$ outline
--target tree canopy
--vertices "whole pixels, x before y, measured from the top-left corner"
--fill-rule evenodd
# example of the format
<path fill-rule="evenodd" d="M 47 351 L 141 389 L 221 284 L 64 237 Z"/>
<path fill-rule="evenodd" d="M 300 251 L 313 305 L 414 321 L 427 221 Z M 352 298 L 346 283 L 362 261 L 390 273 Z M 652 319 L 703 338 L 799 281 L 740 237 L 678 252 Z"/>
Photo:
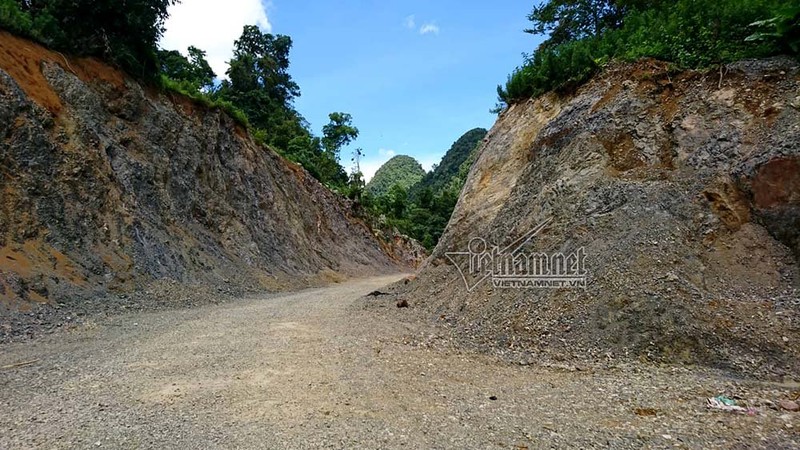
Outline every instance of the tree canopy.
<path fill-rule="evenodd" d="M 532 22 L 531 28 L 524 30 L 528 33 L 540 35 L 549 35 L 546 46 L 555 46 L 568 42 L 592 36 L 597 36 L 607 29 L 618 28 L 622 22 L 623 13 L 625 9 L 618 0 L 551 0 L 535 6 L 527 18 Z"/>
<path fill-rule="evenodd" d="M 156 45 L 163 33 L 163 25 L 168 15 L 168 7 L 177 0 L 127 0 L 121 5 L 118 1 L 78 0 L 0 0 L 0 26 L 22 35 L 33 38 L 54 49 L 77 55 L 98 57 L 117 65 L 136 77 L 154 79 L 160 71 Z"/>
<path fill-rule="evenodd" d="M 440 163 L 430 172 L 426 174 L 420 182 L 411 189 L 412 196 L 416 196 L 422 189 L 428 188 L 433 192 L 439 192 L 447 187 L 453 178 L 457 176 L 463 164 L 473 153 L 477 147 L 488 133 L 486 129 L 480 128 L 476 128 L 467 132 L 456 140 L 443 157 Z"/>
<path fill-rule="evenodd" d="M 366 187 L 367 192 L 374 196 L 379 196 L 387 194 L 395 185 L 406 191 L 417 183 L 422 179 L 426 172 L 418 161 L 412 157 L 404 155 L 399 155 L 392 158 L 381 166 L 377 171 Z"/>
<path fill-rule="evenodd" d="M 475 157 L 478 146 L 487 133 L 486 129 L 476 128 L 465 133 L 451 146 L 435 169 L 421 177 L 420 172 L 424 173 L 416 160 L 406 156 L 398 156 L 386 163 L 376 174 L 368 186 L 364 199 L 364 205 L 372 214 L 383 218 L 385 223 L 416 239 L 429 249 L 433 249 L 438 242 L 453 212 Z M 414 185 L 412 180 L 418 180 Z"/>
<path fill-rule="evenodd" d="M 174 50 L 159 50 L 158 55 L 161 71 L 164 76 L 176 81 L 187 83 L 187 88 L 199 91 L 209 91 L 213 89 L 216 76 L 206 59 L 206 53 L 191 45 L 188 49 L 189 58 Z"/>

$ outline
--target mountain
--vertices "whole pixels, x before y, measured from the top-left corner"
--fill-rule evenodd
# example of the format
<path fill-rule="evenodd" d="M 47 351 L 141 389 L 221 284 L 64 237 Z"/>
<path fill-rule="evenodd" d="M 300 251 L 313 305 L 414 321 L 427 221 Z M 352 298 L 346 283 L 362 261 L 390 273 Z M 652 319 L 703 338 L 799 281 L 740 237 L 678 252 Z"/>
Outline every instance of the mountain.
<path fill-rule="evenodd" d="M 273 291 L 320 284 L 347 276 L 395 272 L 407 264 L 392 238 L 380 242 L 360 219 L 353 216 L 349 204 L 316 181 L 308 172 L 255 142 L 247 131 L 224 113 L 181 96 L 144 87 L 117 70 L 94 59 L 69 58 L 0 31 L 0 128 L 3 132 L 0 149 L 0 320 L 9 311 L 59 303 L 72 305 L 98 298 L 120 299 L 135 292 L 158 291 L 167 284 L 177 283 L 176 294 L 192 293 L 191 286 L 207 286 L 215 292 Z M 0 321 L 0 331 L 15 326 Z"/>
<path fill-rule="evenodd" d="M 490 351 L 514 361 L 535 361 L 562 364 L 616 364 L 628 360 L 706 365 L 747 376 L 791 377 L 800 371 L 800 311 L 797 307 L 800 259 L 800 103 L 797 97 L 798 62 L 787 58 L 742 61 L 727 65 L 724 78 L 696 71 L 672 72 L 669 64 L 646 60 L 633 64 L 616 64 L 572 94 L 549 94 L 513 106 L 501 114 L 479 151 L 446 230 L 414 281 L 394 286 L 393 294 L 419 313 L 448 328 L 443 333 L 466 346 Z M 559 286 L 554 272 L 575 277 L 556 290 L 541 285 Z M 499 258 L 494 249 L 508 249 L 509 259 Z"/>
<path fill-rule="evenodd" d="M 446 152 L 441 161 L 432 171 L 426 174 L 420 182 L 413 187 L 412 192 L 417 193 L 426 188 L 430 188 L 435 193 L 440 191 L 447 186 L 454 177 L 457 176 L 461 167 L 484 138 L 488 131 L 482 128 L 476 128 L 467 132 L 454 142 L 450 149 Z"/>
<path fill-rule="evenodd" d="M 366 190 L 374 196 L 378 196 L 386 194 L 394 185 L 399 185 L 407 190 L 419 182 L 425 176 L 425 172 L 420 163 L 415 159 L 409 156 L 402 155 L 398 155 L 389 160 L 380 167 L 370 181 L 366 186 Z"/>

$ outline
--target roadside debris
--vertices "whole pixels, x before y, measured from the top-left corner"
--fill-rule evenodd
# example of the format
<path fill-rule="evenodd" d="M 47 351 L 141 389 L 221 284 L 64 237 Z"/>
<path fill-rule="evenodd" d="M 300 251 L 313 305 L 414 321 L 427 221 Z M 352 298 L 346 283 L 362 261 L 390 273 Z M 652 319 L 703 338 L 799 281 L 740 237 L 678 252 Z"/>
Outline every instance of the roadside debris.
<path fill-rule="evenodd" d="M 39 362 L 39 359 L 34 359 L 36 360 L 31 360 L 12 364 L 0 367 L 0 370 L 6 370 L 15 368 L 24 367 L 35 364 L 35 363 Z"/>
<path fill-rule="evenodd" d="M 388 293 L 376 290 L 371 292 L 366 296 L 379 297 L 377 296 L 391 295 Z"/>
<path fill-rule="evenodd" d="M 653 408 L 643 408 L 639 407 L 634 409 L 634 413 L 639 416 L 655 416 L 658 414 L 658 410 L 657 410 Z"/>
<path fill-rule="evenodd" d="M 408 308 L 409 306 L 409 304 L 407 300 L 406 299 L 402 299 L 397 302 L 397 307 L 400 308 Z"/>
<path fill-rule="evenodd" d="M 755 407 L 745 407 L 737 405 L 735 400 L 720 395 L 720 396 L 709 398 L 707 400 L 707 408 L 730 412 L 741 413 L 749 415 L 757 415 L 759 412 Z"/>

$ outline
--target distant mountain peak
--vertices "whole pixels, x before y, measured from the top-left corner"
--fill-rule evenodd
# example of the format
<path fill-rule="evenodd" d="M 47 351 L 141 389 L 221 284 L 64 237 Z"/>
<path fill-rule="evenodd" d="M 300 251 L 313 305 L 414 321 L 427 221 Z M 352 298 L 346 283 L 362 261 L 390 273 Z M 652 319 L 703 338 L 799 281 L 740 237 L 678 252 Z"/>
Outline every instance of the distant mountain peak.
<path fill-rule="evenodd" d="M 395 185 L 399 185 L 407 190 L 421 181 L 426 174 L 422 166 L 417 160 L 410 156 L 404 155 L 397 155 L 392 158 L 381 166 L 370 181 L 366 186 L 367 191 L 371 194 L 377 196 L 385 194 Z"/>

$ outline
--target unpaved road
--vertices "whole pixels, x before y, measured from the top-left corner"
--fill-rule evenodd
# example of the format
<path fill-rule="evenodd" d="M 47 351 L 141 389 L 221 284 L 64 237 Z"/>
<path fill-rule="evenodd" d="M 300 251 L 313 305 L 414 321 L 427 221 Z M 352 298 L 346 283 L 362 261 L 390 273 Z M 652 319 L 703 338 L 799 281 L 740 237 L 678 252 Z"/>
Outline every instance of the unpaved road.
<path fill-rule="evenodd" d="M 779 398 L 792 395 L 797 386 L 735 381 L 701 370 L 633 366 L 577 371 L 543 367 L 507 365 L 491 358 L 424 342 L 436 341 L 436 329 L 408 317 L 414 311 L 388 306 L 382 310 L 364 309 L 362 303 L 386 301 L 379 297 L 366 300 L 359 297 L 398 278 L 394 276 L 349 282 L 325 288 L 199 308 L 117 316 L 86 327 L 0 348 L 0 367 L 32 360 L 34 364 L 0 369 L 0 449 L 35 448 L 484 448 L 800 448 L 800 414 L 760 407 L 761 414 L 749 416 L 710 411 L 704 407 L 704 397 L 724 393 L 751 398 Z"/>

